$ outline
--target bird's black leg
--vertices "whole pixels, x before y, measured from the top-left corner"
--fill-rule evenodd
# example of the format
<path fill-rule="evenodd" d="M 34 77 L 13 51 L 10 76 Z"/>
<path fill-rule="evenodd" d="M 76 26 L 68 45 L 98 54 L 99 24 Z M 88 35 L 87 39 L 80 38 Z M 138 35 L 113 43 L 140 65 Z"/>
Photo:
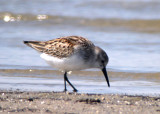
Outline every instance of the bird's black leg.
<path fill-rule="evenodd" d="M 64 77 L 64 92 L 68 91 L 67 90 L 66 85 L 66 78 L 67 72 L 65 72 Z"/>
<path fill-rule="evenodd" d="M 67 91 L 66 86 L 66 81 L 67 81 L 69 85 L 73 88 L 73 91 L 76 92 L 78 91 L 71 83 L 68 79 L 67 74 L 67 72 L 65 72 L 64 77 L 64 81 L 65 87 L 64 91 Z"/>

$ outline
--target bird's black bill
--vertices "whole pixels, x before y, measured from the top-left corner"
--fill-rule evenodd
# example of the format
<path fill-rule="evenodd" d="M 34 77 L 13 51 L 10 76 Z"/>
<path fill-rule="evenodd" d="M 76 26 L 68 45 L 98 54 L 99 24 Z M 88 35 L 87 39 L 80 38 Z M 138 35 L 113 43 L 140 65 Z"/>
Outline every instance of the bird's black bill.
<path fill-rule="evenodd" d="M 106 79 L 108 86 L 109 87 L 110 87 L 108 75 L 105 67 L 102 69 L 102 71 Z"/>

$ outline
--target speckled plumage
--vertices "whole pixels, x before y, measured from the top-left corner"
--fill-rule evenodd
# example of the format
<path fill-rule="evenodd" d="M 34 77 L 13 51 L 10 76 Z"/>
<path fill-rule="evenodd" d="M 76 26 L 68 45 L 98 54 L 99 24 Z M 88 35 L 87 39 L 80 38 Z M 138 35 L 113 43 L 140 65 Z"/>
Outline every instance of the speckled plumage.
<path fill-rule="evenodd" d="M 56 68 L 65 72 L 64 77 L 65 82 L 67 81 L 72 87 L 75 90 L 73 91 L 77 91 L 74 87 L 69 81 L 67 77 L 67 72 L 75 70 L 80 70 L 90 68 L 100 68 L 104 74 L 107 82 L 108 84 L 108 86 L 110 86 L 108 76 L 106 70 L 106 66 L 108 63 L 109 59 L 105 51 L 98 47 L 93 44 L 92 42 L 85 38 L 78 36 L 66 36 L 68 37 L 63 37 L 47 41 L 24 41 L 25 44 L 33 48 L 39 52 L 41 52 L 41 58 L 42 58 L 49 64 L 55 68 Z M 66 82 L 65 84 L 65 92 L 66 90 Z"/>
<path fill-rule="evenodd" d="M 30 41 L 30 43 L 26 44 L 29 46 L 40 52 L 56 57 L 61 58 L 63 58 L 71 56 L 72 54 L 78 52 L 76 51 L 81 51 L 81 53 L 87 53 L 86 58 L 87 58 L 88 53 L 91 53 L 92 51 L 90 47 L 93 47 L 94 45 L 94 44 L 85 38 L 77 36 L 69 36 L 67 37 L 63 37 L 47 41 L 41 42 L 43 41 Z M 85 50 L 85 52 L 82 51 Z"/>

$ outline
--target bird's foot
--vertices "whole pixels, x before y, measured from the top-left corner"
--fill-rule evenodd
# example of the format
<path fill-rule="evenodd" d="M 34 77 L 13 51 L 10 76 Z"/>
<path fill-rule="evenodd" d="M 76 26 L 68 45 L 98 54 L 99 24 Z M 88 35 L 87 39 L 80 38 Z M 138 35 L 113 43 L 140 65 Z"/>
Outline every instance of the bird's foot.
<path fill-rule="evenodd" d="M 77 89 L 73 89 L 73 92 L 78 92 L 78 90 Z M 67 91 L 67 89 L 65 89 L 62 91 L 66 93 Z"/>
<path fill-rule="evenodd" d="M 68 89 L 64 89 L 63 92 L 66 92 L 67 90 Z"/>
<path fill-rule="evenodd" d="M 78 92 L 78 90 L 76 89 L 74 89 L 73 92 Z"/>

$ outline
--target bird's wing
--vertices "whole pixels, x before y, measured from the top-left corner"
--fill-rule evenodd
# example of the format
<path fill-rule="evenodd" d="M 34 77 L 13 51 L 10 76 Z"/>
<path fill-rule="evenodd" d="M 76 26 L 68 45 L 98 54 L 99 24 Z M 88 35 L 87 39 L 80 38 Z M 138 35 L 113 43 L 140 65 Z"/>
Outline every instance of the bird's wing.
<path fill-rule="evenodd" d="M 39 52 L 45 53 L 47 54 L 55 57 L 62 58 L 70 56 L 74 53 L 75 49 L 75 47 L 81 46 L 79 47 L 87 48 L 88 46 L 93 45 L 93 43 L 86 39 L 82 37 L 76 36 L 69 36 L 67 37 L 63 37 L 51 40 L 45 42 L 39 41 L 24 41 L 24 43 L 30 47 L 31 47 Z"/>

